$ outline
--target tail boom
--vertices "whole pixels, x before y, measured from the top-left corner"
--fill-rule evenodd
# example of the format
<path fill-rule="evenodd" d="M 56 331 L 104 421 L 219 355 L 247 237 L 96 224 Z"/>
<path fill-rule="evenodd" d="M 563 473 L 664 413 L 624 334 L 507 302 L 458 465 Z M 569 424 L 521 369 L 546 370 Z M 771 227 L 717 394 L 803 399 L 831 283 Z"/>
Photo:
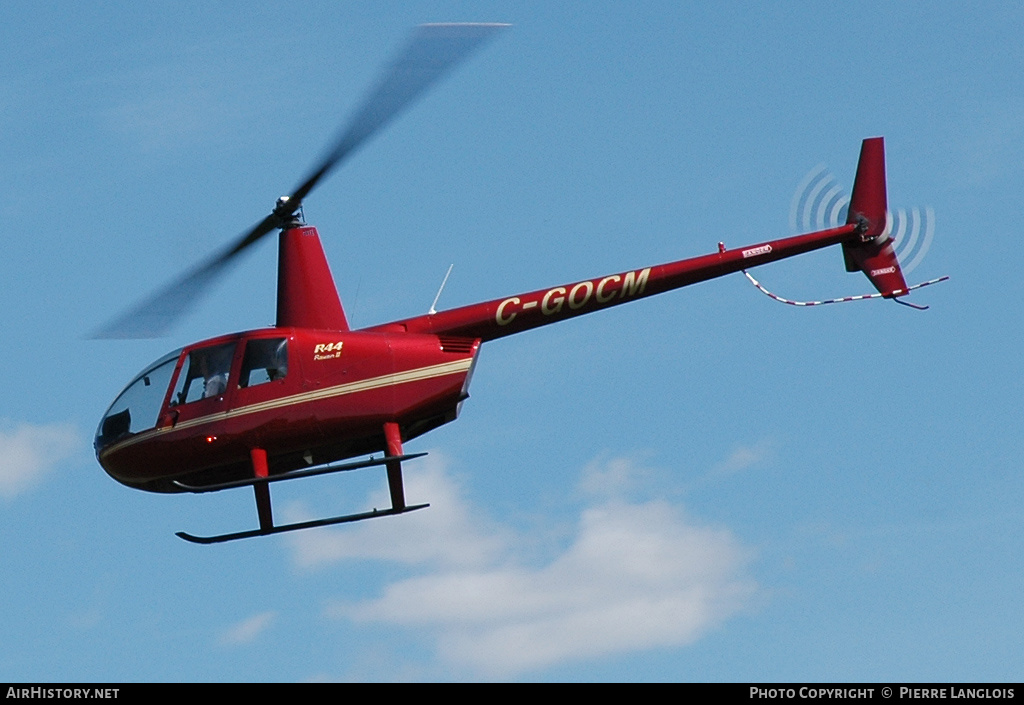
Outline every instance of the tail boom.
<path fill-rule="evenodd" d="M 718 277 L 843 242 L 857 237 L 858 226 L 848 224 L 840 227 L 752 245 L 730 250 L 721 245 L 717 253 L 571 283 L 394 322 L 369 329 L 378 331 L 424 333 L 491 340 Z"/>

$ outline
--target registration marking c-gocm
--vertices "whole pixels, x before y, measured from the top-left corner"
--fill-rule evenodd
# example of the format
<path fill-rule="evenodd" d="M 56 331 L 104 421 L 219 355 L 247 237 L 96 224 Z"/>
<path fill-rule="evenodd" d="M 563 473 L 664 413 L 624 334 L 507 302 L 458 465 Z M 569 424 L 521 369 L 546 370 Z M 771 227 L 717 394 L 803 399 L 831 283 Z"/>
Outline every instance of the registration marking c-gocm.
<path fill-rule="evenodd" d="M 645 288 L 651 271 L 650 267 L 641 270 L 607 276 L 600 279 L 582 281 L 568 288 L 560 286 L 547 290 L 539 300 L 522 301 L 519 297 L 512 297 L 502 300 L 497 307 L 494 321 L 500 326 L 508 325 L 515 319 L 519 312 L 526 311 L 539 307 L 543 315 L 552 316 L 560 313 L 567 304 L 570 310 L 580 310 L 593 301 L 599 304 L 606 304 L 617 298 L 622 299 L 642 294 Z"/>

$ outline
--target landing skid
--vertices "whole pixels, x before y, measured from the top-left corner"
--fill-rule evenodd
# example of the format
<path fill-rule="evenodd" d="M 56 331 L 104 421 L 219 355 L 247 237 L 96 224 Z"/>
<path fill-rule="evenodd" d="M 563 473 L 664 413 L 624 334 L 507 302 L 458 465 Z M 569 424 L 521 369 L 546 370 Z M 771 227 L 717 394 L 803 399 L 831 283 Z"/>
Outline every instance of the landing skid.
<path fill-rule="evenodd" d="M 195 536 L 182 531 L 175 534 L 188 542 L 200 544 L 212 544 L 259 536 L 263 536 L 305 529 L 358 521 L 378 517 L 397 515 L 428 507 L 430 504 L 421 504 L 398 509 L 392 508 L 336 517 L 271 527 L 267 529 L 257 529 L 213 536 Z"/>
<path fill-rule="evenodd" d="M 269 475 L 268 457 L 265 448 L 252 448 L 250 452 L 254 476 L 249 479 L 213 485 L 194 486 L 175 481 L 182 490 L 198 493 L 249 486 L 253 487 L 259 523 L 259 529 L 209 536 L 197 536 L 184 532 L 176 532 L 177 536 L 192 543 L 210 544 L 358 521 L 379 517 L 403 514 L 430 506 L 426 504 L 406 506 L 401 467 L 401 461 L 424 456 L 426 453 L 403 455 L 400 428 L 396 422 L 388 422 L 383 425 L 386 449 L 384 458 L 360 461 L 339 465 L 332 465 L 273 476 Z M 389 491 L 392 507 L 366 512 L 282 525 L 274 525 L 269 483 L 382 465 L 386 466 Z"/>

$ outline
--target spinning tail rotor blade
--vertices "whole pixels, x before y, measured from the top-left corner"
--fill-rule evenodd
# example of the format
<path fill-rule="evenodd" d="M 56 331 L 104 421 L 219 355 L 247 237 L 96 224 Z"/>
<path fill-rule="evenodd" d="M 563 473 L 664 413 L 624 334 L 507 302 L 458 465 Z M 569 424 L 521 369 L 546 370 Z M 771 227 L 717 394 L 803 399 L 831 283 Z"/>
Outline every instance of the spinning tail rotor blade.
<path fill-rule="evenodd" d="M 849 191 L 841 185 L 835 175 L 830 172 L 824 163 L 809 171 L 793 193 L 790 212 L 790 232 L 796 234 L 840 226 L 846 220 L 851 199 Z M 889 212 L 887 221 L 886 234 L 891 237 L 904 274 L 909 274 L 914 271 L 928 253 L 935 234 L 935 210 L 930 207 L 898 208 Z"/>
<path fill-rule="evenodd" d="M 95 333 L 93 338 L 151 338 L 163 336 L 176 321 L 191 309 L 219 276 L 242 253 L 269 233 L 286 225 L 301 206 L 303 199 L 337 166 L 425 92 L 429 87 L 467 57 L 486 40 L 509 25 L 499 24 L 428 24 L 417 28 L 403 49 L 386 69 L 374 90 L 369 93 L 326 155 L 287 199 L 281 199 L 274 211 L 217 255 L 186 273 Z"/>

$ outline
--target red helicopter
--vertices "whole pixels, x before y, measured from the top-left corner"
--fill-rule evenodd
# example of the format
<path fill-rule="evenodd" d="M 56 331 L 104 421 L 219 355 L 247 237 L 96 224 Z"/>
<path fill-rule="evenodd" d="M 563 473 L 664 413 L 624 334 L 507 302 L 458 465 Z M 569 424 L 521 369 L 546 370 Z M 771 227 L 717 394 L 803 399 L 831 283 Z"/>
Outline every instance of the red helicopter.
<path fill-rule="evenodd" d="M 898 301 L 912 290 L 940 279 L 908 288 L 886 231 L 887 212 L 883 142 L 881 137 L 864 140 L 847 218 L 842 226 L 728 250 L 721 242 L 717 252 L 685 260 L 635 269 L 439 312 L 351 331 L 315 228 L 301 221 L 301 203 L 319 181 L 429 86 L 505 25 L 450 24 L 420 26 L 329 152 L 290 196 L 279 199 L 274 211 L 227 248 L 99 332 L 96 337 L 151 337 L 161 334 L 236 257 L 269 233 L 280 229 L 276 326 L 234 333 L 188 345 L 154 362 L 127 385 L 102 417 L 94 442 L 99 463 L 110 476 L 129 487 L 155 492 L 209 492 L 241 487 L 254 488 L 259 529 L 202 537 L 179 532 L 178 536 L 196 543 L 213 543 L 405 513 L 429 506 L 405 503 L 401 463 L 425 454 L 405 454 L 403 443 L 456 419 L 466 398 L 481 343 L 832 245 L 841 245 L 848 271 L 863 271 L 882 297 Z M 284 525 L 274 524 L 269 488 L 271 483 L 374 466 L 386 467 L 391 508 Z"/>

